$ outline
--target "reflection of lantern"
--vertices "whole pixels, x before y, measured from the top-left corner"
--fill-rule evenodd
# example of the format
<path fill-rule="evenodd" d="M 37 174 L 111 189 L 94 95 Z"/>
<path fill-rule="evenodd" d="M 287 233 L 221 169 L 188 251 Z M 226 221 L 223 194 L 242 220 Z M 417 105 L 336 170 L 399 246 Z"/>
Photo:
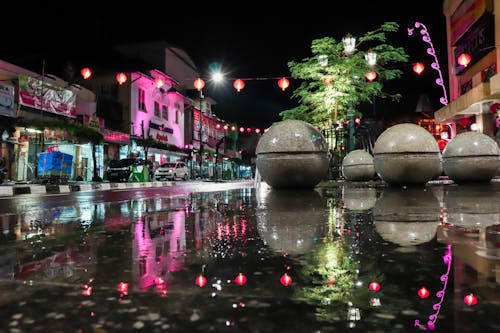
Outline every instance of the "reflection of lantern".
<path fill-rule="evenodd" d="M 83 78 L 86 79 L 90 78 L 91 74 L 92 76 L 92 71 L 88 68 L 87 67 L 80 70 L 82 71 L 80 72 Z"/>
<path fill-rule="evenodd" d="M 278 80 L 278 85 L 283 91 L 287 89 L 289 86 L 290 85 L 289 80 L 284 77 Z"/>
<path fill-rule="evenodd" d="M 241 286 L 245 284 L 247 281 L 247 277 L 241 273 L 239 273 L 234 280 L 235 283 Z"/>
<path fill-rule="evenodd" d="M 91 296 L 92 294 L 92 287 L 91 287 L 87 285 L 83 285 L 82 290 L 82 296 Z"/>
<path fill-rule="evenodd" d="M 239 93 L 245 86 L 245 84 L 243 80 L 239 79 L 238 79 L 234 81 L 233 86 Z"/>
<path fill-rule="evenodd" d="M 286 273 L 285 273 L 281 276 L 280 281 L 280 283 L 284 286 L 289 286 L 292 282 L 292 278 Z"/>
<path fill-rule="evenodd" d="M 197 78 L 194 82 L 194 87 L 199 91 L 201 91 L 205 85 L 205 83 L 202 78 Z"/>
<path fill-rule="evenodd" d="M 380 284 L 377 282 L 371 282 L 369 285 L 369 289 L 372 291 L 379 291 L 380 289 Z"/>
<path fill-rule="evenodd" d="M 195 280 L 196 285 L 199 285 L 197 286 L 202 287 L 206 285 L 207 281 L 207 280 L 204 276 L 200 274 Z"/>
<path fill-rule="evenodd" d="M 477 300 L 476 296 L 475 296 L 471 293 L 464 297 L 464 301 L 467 305 L 472 306 L 476 305 L 477 304 Z"/>
<path fill-rule="evenodd" d="M 463 66 L 466 67 L 467 67 L 471 60 L 471 56 L 470 55 L 466 53 L 462 53 L 458 58 L 457 60 L 458 64 Z"/>
<path fill-rule="evenodd" d="M 366 72 L 365 76 L 367 80 L 371 82 L 376 79 L 377 75 L 378 74 L 374 71 L 368 71 L 370 72 Z"/>
<path fill-rule="evenodd" d="M 429 293 L 430 294 L 428 290 L 424 287 L 423 287 L 418 290 L 418 296 L 421 298 L 425 298 L 429 297 Z"/>
<path fill-rule="evenodd" d="M 423 63 L 419 62 L 418 62 L 413 65 L 413 70 L 416 74 L 420 75 L 424 70 L 425 67 Z"/>
<path fill-rule="evenodd" d="M 116 80 L 120 85 L 124 84 L 127 80 L 127 75 L 122 72 L 121 72 L 116 75 Z"/>

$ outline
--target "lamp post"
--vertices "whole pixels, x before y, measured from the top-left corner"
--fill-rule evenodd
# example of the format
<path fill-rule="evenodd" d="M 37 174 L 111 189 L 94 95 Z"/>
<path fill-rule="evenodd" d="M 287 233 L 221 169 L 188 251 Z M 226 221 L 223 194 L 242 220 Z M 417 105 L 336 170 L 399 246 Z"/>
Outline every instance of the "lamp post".
<path fill-rule="evenodd" d="M 203 178 L 203 169 L 202 171 L 203 163 L 203 142 L 202 137 L 203 133 L 202 126 L 203 128 L 203 123 L 202 116 L 203 118 L 202 105 L 202 101 L 204 97 L 203 92 L 202 90 L 205 85 L 205 82 L 200 78 L 199 78 L 194 81 L 194 86 L 199 92 L 199 132 L 198 136 L 199 142 L 199 154 L 200 158 L 199 165 L 200 174 L 200 178 Z"/>

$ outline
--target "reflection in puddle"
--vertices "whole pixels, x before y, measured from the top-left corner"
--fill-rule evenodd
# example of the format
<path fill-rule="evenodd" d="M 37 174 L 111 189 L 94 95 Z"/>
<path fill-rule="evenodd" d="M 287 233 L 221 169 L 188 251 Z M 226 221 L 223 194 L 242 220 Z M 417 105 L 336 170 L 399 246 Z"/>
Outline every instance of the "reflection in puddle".
<path fill-rule="evenodd" d="M 475 330 L 498 331 L 496 316 L 500 309 L 499 280 L 500 192 L 496 185 L 486 189 L 459 185 L 403 188 L 332 187 L 316 191 L 277 191 L 265 188 L 191 194 L 160 198 L 107 203 L 82 202 L 78 207 L 41 208 L 23 214 L 1 215 L 0 264 L 0 309 L 5 319 L 2 328 L 23 331 L 52 330 L 69 331 L 192 331 L 285 332 L 342 331 L 348 328 L 364 331 L 408 332 L 413 329 L 434 329 L 445 332 L 462 332 L 469 322 L 476 322 Z M 471 292 L 477 297 L 479 303 L 472 308 L 464 304 L 463 298 Z M 425 286 L 430 297 L 420 298 L 417 291 Z M 448 248 L 451 259 L 445 267 L 442 260 Z M 447 273 L 446 285 L 442 276 Z"/>

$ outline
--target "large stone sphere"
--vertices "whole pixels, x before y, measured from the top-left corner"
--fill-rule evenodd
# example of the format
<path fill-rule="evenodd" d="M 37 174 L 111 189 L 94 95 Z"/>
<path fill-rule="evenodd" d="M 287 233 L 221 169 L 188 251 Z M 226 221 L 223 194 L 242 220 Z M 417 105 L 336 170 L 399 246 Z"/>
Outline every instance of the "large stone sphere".
<path fill-rule="evenodd" d="M 277 189 L 294 188 L 313 188 L 326 176 L 328 168 L 328 150 L 326 141 L 323 135 L 318 130 L 308 123 L 300 120 L 285 120 L 273 124 L 260 138 L 256 148 L 256 165 L 262 179 L 272 187 Z"/>
<path fill-rule="evenodd" d="M 431 133 L 416 124 L 408 123 L 402 123 L 391 127 L 384 131 L 377 139 L 374 146 L 374 164 L 375 170 L 381 179 L 388 183 L 405 184 L 424 184 L 428 181 L 438 176 L 442 173 L 442 163 L 440 150 L 436 140 Z"/>
<path fill-rule="evenodd" d="M 443 151 L 443 167 L 445 174 L 449 176 L 454 182 L 488 182 L 496 175 L 500 165 L 500 151 L 498 145 L 492 138 L 485 134 L 476 132 L 464 132 L 454 137 L 446 146 Z"/>
<path fill-rule="evenodd" d="M 440 204 L 431 190 L 425 188 L 415 187 L 401 188 L 390 187 L 382 189 L 382 192 L 373 209 L 373 218 L 376 229 L 383 239 L 404 247 L 418 245 L 432 240 L 436 234 L 440 219 Z"/>
<path fill-rule="evenodd" d="M 375 171 L 373 159 L 372 155 L 366 151 L 361 149 L 357 149 L 350 152 L 346 155 L 342 161 L 342 171 L 345 178 L 350 181 L 365 181 L 373 179 L 375 175 Z"/>

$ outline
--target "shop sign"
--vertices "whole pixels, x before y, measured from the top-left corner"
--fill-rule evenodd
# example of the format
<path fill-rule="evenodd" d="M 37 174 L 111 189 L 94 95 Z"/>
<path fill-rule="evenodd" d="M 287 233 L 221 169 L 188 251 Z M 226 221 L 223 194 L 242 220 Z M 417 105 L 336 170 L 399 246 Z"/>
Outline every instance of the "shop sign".
<path fill-rule="evenodd" d="M 90 115 L 83 115 L 83 124 L 88 127 L 93 128 L 101 132 L 104 128 L 104 119 L 96 116 Z"/>
<path fill-rule="evenodd" d="M 19 100 L 20 104 L 33 108 L 46 111 L 53 113 L 70 117 L 76 117 L 76 94 L 72 91 L 57 86 L 26 75 L 19 75 Z"/>

